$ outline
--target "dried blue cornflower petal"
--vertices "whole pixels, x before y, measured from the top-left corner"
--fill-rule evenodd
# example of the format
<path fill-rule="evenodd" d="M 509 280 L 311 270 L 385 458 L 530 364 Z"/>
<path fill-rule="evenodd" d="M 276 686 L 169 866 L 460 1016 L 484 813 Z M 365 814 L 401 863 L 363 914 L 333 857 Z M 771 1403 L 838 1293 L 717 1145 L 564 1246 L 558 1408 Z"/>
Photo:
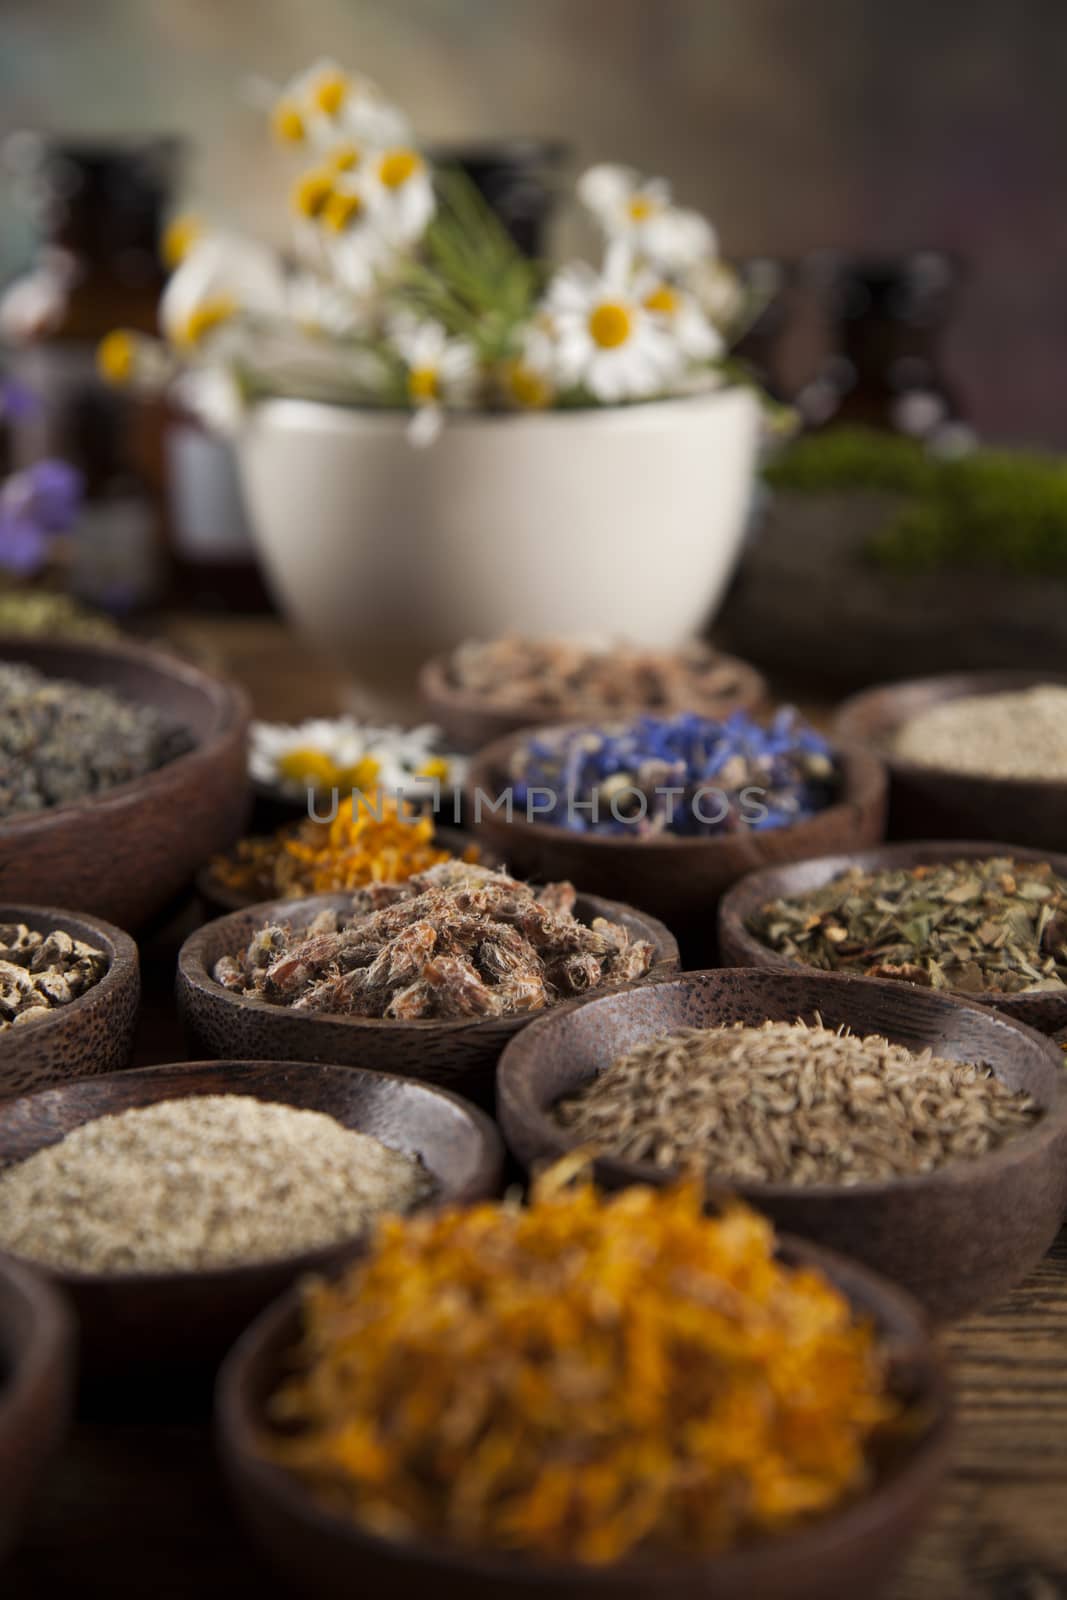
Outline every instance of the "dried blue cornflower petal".
<path fill-rule="evenodd" d="M 780 709 L 766 728 L 739 710 L 720 722 L 686 711 L 667 718 L 644 714 L 621 723 L 539 732 L 517 749 L 512 766 L 515 806 L 521 815 L 533 790 L 538 790 L 536 819 L 575 831 L 641 838 L 667 833 L 697 837 L 785 827 L 815 814 L 836 800 L 840 781 L 835 754 L 826 739 L 788 707 Z"/>

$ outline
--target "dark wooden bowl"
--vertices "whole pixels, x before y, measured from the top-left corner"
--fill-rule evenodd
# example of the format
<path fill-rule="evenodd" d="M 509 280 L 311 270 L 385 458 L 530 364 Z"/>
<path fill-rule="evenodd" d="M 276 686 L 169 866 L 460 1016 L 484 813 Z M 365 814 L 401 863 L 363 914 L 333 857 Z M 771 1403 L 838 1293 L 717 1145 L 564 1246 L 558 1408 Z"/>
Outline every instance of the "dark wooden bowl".
<path fill-rule="evenodd" d="M 964 673 L 894 683 L 866 691 L 845 700 L 833 721 L 836 736 L 863 744 L 887 762 L 891 776 L 889 837 L 896 839 L 1003 839 L 1042 850 L 1058 850 L 1064 846 L 1067 814 L 1067 782 L 1056 780 L 1014 780 L 961 774 L 900 760 L 892 754 L 892 739 L 903 724 L 938 703 L 967 696 L 1021 691 L 1039 684 L 1067 685 L 1067 673 L 1026 670 Z"/>
<path fill-rule="evenodd" d="M 93 945 L 108 957 L 108 967 L 100 981 L 85 993 L 43 1020 L 0 1031 L 0 1098 L 28 1094 L 52 1082 L 117 1071 L 129 1062 L 140 997 L 138 948 L 127 934 L 107 922 L 47 907 L 0 905 L 0 923 L 18 923 L 45 934 L 58 930 Z"/>
<path fill-rule="evenodd" d="M 19 1535 L 37 1486 L 59 1447 L 71 1416 L 75 1358 L 75 1323 L 65 1303 L 40 1276 L 10 1260 L 0 1259 L 0 1564 Z"/>
<path fill-rule="evenodd" d="M 259 929 L 272 920 L 305 924 L 324 908 L 346 909 L 352 896 L 341 893 L 292 902 L 282 901 L 263 903 L 209 923 L 186 940 L 178 956 L 178 1007 L 192 1047 L 223 1057 L 271 1053 L 273 1058 L 318 1061 L 364 1067 L 447 1086 L 472 1097 L 479 1104 L 491 1105 L 496 1064 L 504 1045 L 541 1012 L 478 1021 L 425 1019 L 408 1022 L 296 1012 L 287 1007 L 237 995 L 217 984 L 211 975 L 220 956 L 239 952 Z M 625 926 L 633 937 L 651 940 L 656 950 L 653 968 L 638 984 L 678 971 L 677 943 L 661 923 L 624 905 L 580 895 L 574 913 L 587 924 L 600 915 Z"/>
<path fill-rule="evenodd" d="M 610 996 L 534 1024 L 509 1046 L 498 1068 L 498 1117 L 511 1150 L 527 1166 L 560 1155 L 580 1142 L 551 1116 L 551 1106 L 639 1044 L 686 1026 L 822 1019 L 825 1026 L 884 1036 L 914 1051 L 928 1046 L 950 1060 L 983 1062 L 1011 1087 L 1027 1089 L 1046 1111 L 1034 1128 L 983 1158 L 949 1164 L 933 1173 L 853 1186 L 751 1183 L 728 1185 L 786 1230 L 849 1254 L 913 1293 L 936 1319 L 950 1319 L 1005 1294 L 1045 1254 L 1060 1227 L 1067 1198 L 1067 1079 L 1058 1047 L 1031 1030 L 965 1001 L 891 982 L 827 974 L 807 975 L 752 968 L 687 974 L 642 990 Z M 670 1172 L 606 1156 L 595 1163 L 598 1176 L 607 1186 L 668 1181 Z"/>
<path fill-rule="evenodd" d="M 636 1558 L 604 1568 L 542 1562 L 528 1556 L 470 1552 L 424 1541 L 394 1542 L 372 1535 L 321 1508 L 297 1479 L 260 1456 L 258 1445 L 266 1425 L 265 1402 L 285 1374 L 300 1327 L 299 1298 L 292 1293 L 262 1316 L 228 1356 L 217 1385 L 216 1428 L 223 1464 L 243 1520 L 270 1561 L 294 1583 L 294 1591 L 317 1600 L 348 1600 L 355 1571 L 367 1592 L 405 1598 L 431 1593 L 439 1600 L 500 1600 L 500 1596 L 559 1597 L 589 1596 L 601 1600 L 850 1600 L 882 1590 L 929 1510 L 947 1467 L 951 1427 L 949 1394 L 944 1371 L 917 1307 L 905 1296 L 851 1262 L 795 1240 L 781 1240 L 779 1254 L 791 1264 L 819 1267 L 847 1297 L 858 1313 L 872 1318 L 888 1350 L 895 1389 L 924 1421 L 880 1471 L 868 1496 L 796 1533 L 721 1557 L 685 1562 Z"/>
<path fill-rule="evenodd" d="M 497 1130 L 485 1115 L 455 1096 L 428 1086 L 358 1069 L 271 1060 L 200 1061 L 129 1071 L 70 1084 L 0 1105 L 0 1166 L 7 1167 L 58 1141 L 75 1127 L 101 1116 L 191 1095 L 234 1093 L 323 1112 L 347 1127 L 376 1137 L 397 1150 L 420 1156 L 437 1185 L 431 1204 L 467 1202 L 496 1194 L 501 1180 L 503 1151 Z M 365 1240 L 361 1235 L 338 1245 L 265 1263 L 194 1272 L 94 1274 L 38 1269 L 66 1292 L 79 1317 L 84 1365 L 94 1376 L 126 1377 L 156 1368 L 201 1368 L 216 1362 L 253 1317 L 305 1272 L 324 1270 L 357 1254 Z"/>
<path fill-rule="evenodd" d="M 109 689 L 132 701 L 152 705 L 189 729 L 196 741 L 196 748 L 146 776 L 89 799 L 0 822 L 0 896 L 7 900 L 62 905 L 101 916 L 126 928 L 139 929 L 176 897 L 205 859 L 229 846 L 241 833 L 248 802 L 245 744 L 249 708 L 243 692 L 173 657 L 130 644 L 61 643 L 2 636 L 0 660 L 23 662 L 48 676 Z"/>
<path fill-rule="evenodd" d="M 843 745 L 837 749 L 843 772 L 842 799 L 814 817 L 789 827 L 704 838 L 663 835 L 649 840 L 576 832 L 560 826 L 528 821 L 516 811 L 512 821 L 490 811 L 484 799 L 479 813 L 477 793 L 493 802 L 509 784 L 508 770 L 514 750 L 531 736 L 529 730 L 493 743 L 472 760 L 466 797 L 472 832 L 520 875 L 542 881 L 569 879 L 586 892 L 613 897 L 661 917 L 680 939 L 701 942 L 713 931 L 716 903 L 724 891 L 749 871 L 822 853 L 867 847 L 883 840 L 888 779 L 883 764 L 867 751 Z"/>
<path fill-rule="evenodd" d="M 823 970 L 784 956 L 768 947 L 747 929 L 749 921 L 766 903 L 819 889 L 852 867 L 867 871 L 907 868 L 927 864 L 1008 856 L 1015 859 L 1047 862 L 1067 881 L 1067 856 L 999 843 L 948 841 L 905 843 L 847 855 L 828 856 L 751 874 L 733 887 L 720 903 L 718 931 L 720 956 L 725 966 L 760 967 L 781 971 L 816 973 Z M 1040 991 L 1030 994 L 993 991 L 983 994 L 961 993 L 963 998 L 994 1008 L 1047 1034 L 1067 1026 L 1067 988 L 1061 993 Z"/>
<path fill-rule="evenodd" d="M 564 707 L 534 700 L 519 708 L 502 708 L 488 704 L 483 696 L 458 688 L 450 681 L 447 656 L 438 656 L 424 663 L 418 678 L 419 693 L 429 716 L 442 729 L 447 745 L 459 751 L 471 752 L 525 728 L 578 719 L 591 713 L 577 703 Z M 734 693 L 698 696 L 685 708 L 708 716 L 721 717 L 739 709 L 754 713 L 766 702 L 767 681 L 753 665 L 724 653 L 717 660 L 734 670 Z M 613 710 L 611 715 L 637 714 L 649 708 L 638 704 Z M 594 718 L 601 714 L 595 710 L 591 714 Z"/>
<path fill-rule="evenodd" d="M 257 903 L 257 896 L 239 891 L 220 881 L 211 863 L 200 869 L 196 876 L 196 887 L 205 912 L 212 917 L 222 916 L 248 907 Z M 454 828 L 444 826 L 435 828 L 434 842 L 439 848 L 446 849 L 459 857 L 469 845 L 478 843 L 470 835 Z M 500 866 L 499 861 L 479 845 L 479 865 Z"/>

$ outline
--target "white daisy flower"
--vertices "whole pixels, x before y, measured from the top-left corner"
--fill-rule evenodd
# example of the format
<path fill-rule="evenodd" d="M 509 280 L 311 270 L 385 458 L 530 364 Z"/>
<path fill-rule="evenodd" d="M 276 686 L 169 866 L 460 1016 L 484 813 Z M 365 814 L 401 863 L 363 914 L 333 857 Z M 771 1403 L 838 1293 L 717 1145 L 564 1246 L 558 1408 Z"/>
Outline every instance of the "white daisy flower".
<path fill-rule="evenodd" d="M 366 319 L 358 302 L 337 285 L 312 272 L 302 271 L 289 278 L 286 284 L 286 313 L 307 333 L 320 336 L 343 337 L 352 333 L 364 325 Z"/>
<path fill-rule="evenodd" d="M 395 320 L 390 329 L 391 342 L 406 365 L 408 397 L 415 413 L 411 429 L 413 443 L 430 444 L 441 429 L 444 406 L 469 404 L 475 393 L 478 376 L 478 358 L 473 346 L 463 339 L 450 337 L 439 323 L 403 317 Z"/>
<path fill-rule="evenodd" d="M 396 145 L 377 152 L 367 166 L 367 175 L 376 222 L 394 245 L 404 248 L 419 241 L 436 209 L 431 173 L 423 157 L 411 145 Z"/>
<path fill-rule="evenodd" d="M 559 358 L 555 327 L 550 317 L 542 312 L 525 332 L 519 354 L 504 366 L 502 381 L 505 401 L 521 409 L 544 409 L 552 405 L 556 395 Z"/>
<path fill-rule="evenodd" d="M 589 169 L 578 182 L 577 191 L 583 203 L 600 224 L 609 239 L 625 242 L 636 256 L 668 272 L 680 272 L 717 253 L 717 237 L 709 222 L 699 213 L 672 205 L 670 187 L 664 180 L 646 179 L 626 167 L 602 164 Z"/>
<path fill-rule="evenodd" d="M 431 798 L 437 785 L 447 792 L 464 782 L 467 764 L 460 756 L 439 754 L 441 734 L 437 727 L 427 724 L 407 731 L 397 726 L 370 726 L 344 716 L 336 719 L 312 719 L 295 726 L 253 721 L 249 741 L 249 773 L 254 780 L 300 798 L 309 788 L 320 791 L 360 789 L 368 793 L 378 789 L 408 799 Z"/>
<path fill-rule="evenodd" d="M 692 362 L 707 362 L 719 357 L 725 349 L 725 342 L 693 294 L 675 284 L 651 274 L 644 274 L 635 281 L 634 292 L 644 309 L 661 318 L 670 329 L 683 355 Z"/>
<path fill-rule="evenodd" d="M 550 284 L 545 304 L 556 331 L 557 363 L 561 384 L 583 386 L 604 403 L 651 397 L 670 387 L 680 373 L 682 358 L 677 339 L 661 315 L 647 309 L 636 296 L 626 251 L 611 251 L 600 274 L 583 262 L 562 269 Z"/>
<path fill-rule="evenodd" d="M 170 278 L 161 299 L 159 313 L 161 329 L 172 344 L 187 351 L 195 351 L 206 338 L 233 321 L 238 313 L 285 314 L 285 286 L 282 271 L 273 252 L 261 244 L 234 235 L 214 234 L 194 244 Z"/>
<path fill-rule="evenodd" d="M 320 218 L 327 261 L 343 287 L 356 295 L 368 294 L 373 288 L 378 274 L 394 253 L 393 244 L 380 223 L 380 201 L 374 186 L 361 176 L 346 174 L 337 178 L 321 210 Z"/>
<path fill-rule="evenodd" d="M 327 149 L 349 142 L 378 146 L 410 139 L 410 125 L 404 113 L 387 101 L 372 80 L 348 72 L 330 58 L 323 58 L 288 81 L 276 95 L 271 118 L 276 136 L 284 143 Z"/>

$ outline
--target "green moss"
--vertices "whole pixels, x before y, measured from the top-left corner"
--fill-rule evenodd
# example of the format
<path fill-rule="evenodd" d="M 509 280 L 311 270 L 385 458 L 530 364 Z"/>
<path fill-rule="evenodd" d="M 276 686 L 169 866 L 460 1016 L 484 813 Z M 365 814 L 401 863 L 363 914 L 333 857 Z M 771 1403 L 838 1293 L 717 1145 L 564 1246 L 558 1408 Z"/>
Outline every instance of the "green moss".
<path fill-rule="evenodd" d="M 1021 452 L 982 450 L 952 460 L 929 456 L 917 442 L 868 429 L 843 427 L 800 440 L 766 470 L 767 480 L 776 488 L 803 493 L 848 490 L 877 490 L 906 497 L 903 507 L 891 515 L 884 529 L 867 544 L 867 555 L 880 566 L 901 573 L 927 573 L 950 570 L 983 569 L 1021 575 L 1067 577 L 1067 461 Z"/>

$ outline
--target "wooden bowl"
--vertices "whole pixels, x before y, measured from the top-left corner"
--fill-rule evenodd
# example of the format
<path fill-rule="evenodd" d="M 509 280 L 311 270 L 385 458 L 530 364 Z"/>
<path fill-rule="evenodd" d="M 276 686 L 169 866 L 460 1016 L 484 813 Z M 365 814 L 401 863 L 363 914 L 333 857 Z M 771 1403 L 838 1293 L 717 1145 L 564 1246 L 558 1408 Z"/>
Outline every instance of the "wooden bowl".
<path fill-rule="evenodd" d="M 1067 811 L 1067 781 L 1008 779 L 961 774 L 901 760 L 892 753 L 892 740 L 902 725 L 936 704 L 968 696 L 1022 691 L 1039 684 L 1067 685 L 1067 673 L 1028 670 L 963 673 L 894 683 L 857 694 L 842 703 L 834 722 L 835 735 L 864 745 L 886 761 L 891 775 L 889 836 L 895 839 L 1005 839 L 1042 850 L 1059 850 L 1064 846 Z"/>
<path fill-rule="evenodd" d="M 45 934 L 60 930 L 103 951 L 109 964 L 101 980 L 85 993 L 40 1021 L 0 1031 L 0 1098 L 30 1093 L 52 1082 L 117 1071 L 129 1062 L 140 997 L 138 948 L 128 935 L 105 921 L 41 906 L 0 905 L 0 924 L 18 923 Z"/>
<path fill-rule="evenodd" d="M 220 881 L 211 862 L 200 869 L 196 876 L 196 888 L 205 911 L 209 916 L 217 917 L 255 905 L 260 897 L 254 893 L 244 893 Z M 469 835 L 458 829 L 445 826 L 435 828 L 434 843 L 440 848 L 449 850 L 453 855 L 459 856 L 476 841 Z M 499 861 L 479 846 L 479 865 L 500 866 Z"/>
<path fill-rule="evenodd" d="M 146 776 L 78 802 L 0 821 L 0 896 L 7 900 L 62 905 L 101 916 L 126 928 L 139 929 L 172 901 L 204 860 L 229 846 L 242 830 L 248 799 L 245 746 L 248 706 L 244 693 L 171 656 L 126 643 L 95 644 L 0 637 L 0 660 L 24 663 L 51 677 L 106 688 L 131 701 L 151 705 L 191 730 L 196 748 Z"/>
<path fill-rule="evenodd" d="M 482 1020 L 394 1020 L 312 1014 L 234 994 L 217 983 L 211 975 L 220 956 L 237 954 L 260 928 L 272 921 L 307 923 L 323 908 L 348 909 L 352 896 L 343 894 L 263 903 L 209 923 L 185 941 L 178 958 L 178 1006 L 192 1047 L 223 1057 L 268 1054 L 274 1058 L 313 1061 L 367 1067 L 456 1089 L 482 1104 L 491 1105 L 496 1064 L 504 1045 L 540 1013 Z M 574 914 L 589 924 L 598 915 L 623 925 L 633 937 L 652 941 L 656 952 L 652 969 L 638 984 L 678 971 L 677 943 L 661 923 L 624 905 L 579 895 Z"/>
<path fill-rule="evenodd" d="M 1046 1038 L 983 1007 L 898 983 L 828 974 L 806 975 L 752 968 L 686 974 L 642 990 L 605 997 L 534 1024 L 509 1046 L 498 1068 L 498 1117 L 510 1148 L 526 1166 L 561 1155 L 580 1142 L 551 1115 L 553 1105 L 639 1044 L 683 1027 L 821 1018 L 825 1026 L 879 1034 L 914 1051 L 928 1047 L 950 1060 L 983 1062 L 1013 1088 L 1027 1089 L 1046 1112 L 1034 1128 L 982 1158 L 948 1164 L 933 1173 L 854 1185 L 727 1184 L 784 1229 L 854 1257 L 913 1293 L 936 1319 L 952 1318 L 1006 1294 L 1048 1250 L 1060 1226 L 1067 1200 L 1067 1081 L 1060 1051 Z M 668 1181 L 669 1171 L 606 1156 L 595 1163 L 604 1185 Z"/>
<path fill-rule="evenodd" d="M 266 1425 L 265 1403 L 287 1371 L 300 1326 L 299 1297 L 292 1293 L 268 1311 L 247 1332 L 224 1363 L 216 1392 L 216 1427 L 222 1462 L 244 1522 L 269 1560 L 294 1584 L 294 1591 L 317 1600 L 348 1600 L 355 1571 L 366 1591 L 400 1598 L 431 1593 L 439 1600 L 497 1600 L 504 1595 L 534 1600 L 588 1596 L 596 1600 L 850 1600 L 881 1591 L 926 1515 L 947 1468 L 950 1435 L 950 1404 L 945 1374 L 917 1307 L 905 1296 L 851 1262 L 793 1240 L 781 1240 L 778 1254 L 790 1264 L 819 1267 L 847 1297 L 860 1315 L 871 1316 L 889 1352 L 894 1389 L 924 1419 L 920 1428 L 885 1465 L 868 1496 L 796 1533 L 723 1556 L 687 1562 L 637 1557 L 605 1568 L 543 1561 L 522 1554 L 478 1553 L 421 1540 L 394 1542 L 371 1534 L 320 1507 L 297 1478 L 262 1458 L 258 1446 Z"/>
<path fill-rule="evenodd" d="M 602 715 L 598 710 L 591 713 L 577 702 L 563 707 L 552 703 L 531 701 L 520 708 L 490 705 L 483 696 L 454 686 L 449 677 L 449 657 L 444 655 L 429 659 L 420 670 L 418 682 L 420 696 L 432 721 L 442 728 L 446 744 L 459 751 L 474 751 L 525 728 Z M 754 713 L 766 701 L 767 685 L 765 678 L 749 663 L 722 653 L 716 660 L 733 669 L 732 692 L 694 697 L 686 709 L 719 718 L 739 709 Z M 650 708 L 637 704 L 612 710 L 612 715 L 637 714 Z"/>
<path fill-rule="evenodd" d="M 750 919 L 770 901 L 798 896 L 823 887 L 852 867 L 871 872 L 883 869 L 907 869 L 919 865 L 1007 856 L 1019 860 L 1047 862 L 1067 881 L 1067 856 L 998 843 L 946 841 L 905 844 L 845 855 L 824 857 L 750 874 L 727 893 L 719 907 L 719 951 L 725 966 L 760 967 L 781 971 L 815 973 L 824 970 L 783 955 L 767 946 L 747 928 Z M 1040 991 L 1031 994 L 991 991 L 981 994 L 949 990 L 965 999 L 993 1008 L 1048 1034 L 1067 1026 L 1067 987 L 1061 993 Z"/>
<path fill-rule="evenodd" d="M 70 1084 L 0 1105 L 0 1166 L 9 1166 L 62 1139 L 72 1129 L 101 1116 L 187 1096 L 233 1093 L 322 1112 L 403 1152 L 420 1157 L 437 1185 L 432 1204 L 473 1201 L 497 1193 L 502 1176 L 502 1147 L 496 1128 L 482 1112 L 444 1091 L 364 1070 L 270 1060 L 206 1061 L 133 1070 Z M 302 1274 L 336 1265 L 357 1254 L 365 1239 L 359 1235 L 340 1244 L 269 1262 L 200 1271 L 94 1274 L 38 1268 L 67 1294 L 80 1320 L 84 1365 L 95 1376 L 126 1377 L 161 1367 L 201 1368 L 216 1362 L 251 1319 Z"/>
<path fill-rule="evenodd" d="M 835 850 L 863 848 L 883 840 L 888 779 L 883 764 L 867 751 L 843 745 L 836 747 L 844 778 L 841 799 L 814 817 L 789 827 L 702 838 L 662 835 L 648 840 L 578 832 L 560 826 L 528 820 L 516 811 L 511 822 L 478 803 L 478 793 L 492 803 L 512 780 L 507 776 L 514 751 L 532 735 L 529 730 L 492 743 L 472 760 L 466 797 L 472 832 L 520 875 L 542 881 L 569 879 L 584 891 L 617 899 L 661 917 L 681 940 L 693 940 L 701 948 L 713 930 L 716 904 L 723 892 L 746 873 L 771 864 L 789 862 Z"/>
<path fill-rule="evenodd" d="M 0 1259 L 0 1563 L 8 1554 L 22 1528 L 34 1491 L 58 1449 L 70 1419 L 75 1359 L 75 1324 L 65 1302 L 36 1274 L 10 1260 Z"/>

